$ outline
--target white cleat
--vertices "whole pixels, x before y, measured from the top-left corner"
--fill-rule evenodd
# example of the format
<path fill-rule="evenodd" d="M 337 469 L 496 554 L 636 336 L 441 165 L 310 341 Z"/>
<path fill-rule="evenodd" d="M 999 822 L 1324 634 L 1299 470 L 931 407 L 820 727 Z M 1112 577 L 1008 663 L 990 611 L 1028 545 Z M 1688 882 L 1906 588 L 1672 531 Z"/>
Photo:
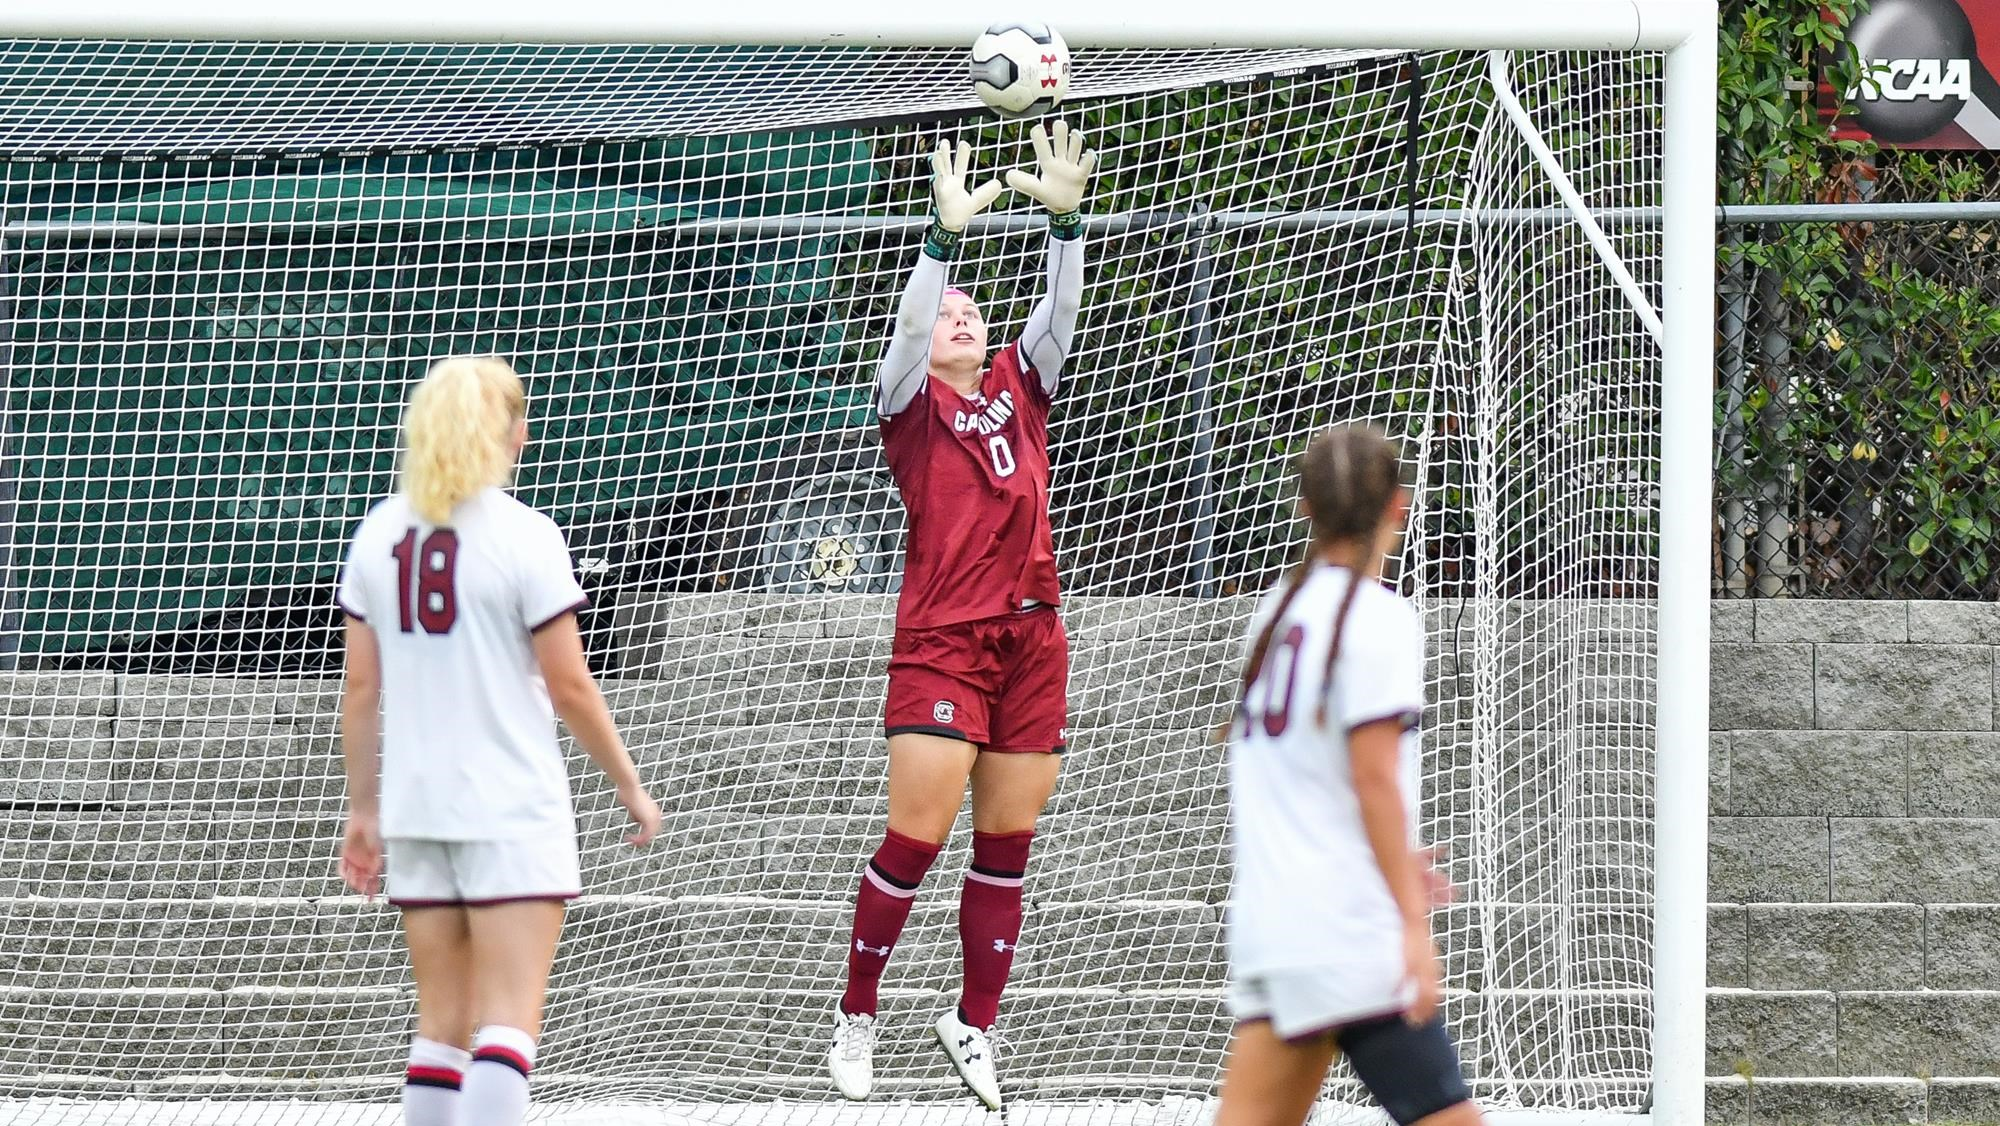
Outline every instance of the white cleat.
<path fill-rule="evenodd" d="M 1000 1111 L 1002 1102 L 996 1074 L 996 1042 L 990 1030 L 981 1030 L 963 1023 L 954 1008 L 942 1015 L 935 1024 L 934 1031 L 942 1047 L 965 1084 L 989 1110 Z"/>
<path fill-rule="evenodd" d="M 847 1014 L 836 1008 L 832 1044 L 828 1056 L 829 1069 L 836 1087 L 845 1098 L 859 1101 L 869 1097 L 873 1083 L 872 1062 L 875 1039 L 875 1017 L 870 1014 Z"/>

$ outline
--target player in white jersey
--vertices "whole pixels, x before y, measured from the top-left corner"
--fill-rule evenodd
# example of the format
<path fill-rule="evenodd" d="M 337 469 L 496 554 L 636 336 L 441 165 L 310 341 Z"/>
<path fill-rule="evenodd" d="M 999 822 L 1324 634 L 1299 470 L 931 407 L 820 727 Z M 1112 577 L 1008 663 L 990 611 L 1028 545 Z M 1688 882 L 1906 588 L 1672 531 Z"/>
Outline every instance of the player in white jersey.
<path fill-rule="evenodd" d="M 1417 726 L 1424 706 L 1422 627 L 1415 608 L 1377 581 L 1378 564 L 1396 545 L 1409 510 L 1394 445 L 1372 428 L 1338 426 L 1315 437 L 1300 462 L 1301 505 L 1313 535 L 1305 561 L 1264 598 L 1251 624 L 1241 704 L 1228 741 L 1235 874 L 1228 916 L 1232 1010 L 1238 1021 L 1215 1126 L 1297 1126 L 1305 1121 L 1336 1052 L 1343 1052 L 1383 1108 L 1403 1126 L 1476 1126 L 1481 1119 L 1438 1011 L 1440 970 L 1427 915 L 1442 891 L 1414 837 L 1419 777 Z"/>
<path fill-rule="evenodd" d="M 374 506 L 354 536 L 336 598 L 346 617 L 347 659 L 342 721 L 350 810 L 339 867 L 348 886 L 372 897 L 382 886 L 385 864 L 390 902 L 401 908 L 418 992 L 418 1024 L 405 1077 L 406 1126 L 518 1126 L 525 1113 L 548 976 L 567 900 L 581 894 L 576 835 L 566 768 L 556 738 L 557 714 L 612 783 L 637 829 L 627 840 L 644 845 L 657 833 L 661 813 L 641 784 L 586 663 L 574 613 L 585 604 L 562 533 L 552 521 L 502 491 L 527 437 L 522 380 L 499 358 L 457 357 L 435 364 L 407 405 L 402 491 Z"/>

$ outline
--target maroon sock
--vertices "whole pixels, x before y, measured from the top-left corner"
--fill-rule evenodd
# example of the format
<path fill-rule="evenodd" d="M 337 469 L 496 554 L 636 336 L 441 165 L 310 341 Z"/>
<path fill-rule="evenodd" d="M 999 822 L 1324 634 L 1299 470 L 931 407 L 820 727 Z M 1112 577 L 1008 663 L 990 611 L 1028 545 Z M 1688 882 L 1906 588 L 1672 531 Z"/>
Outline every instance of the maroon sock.
<path fill-rule="evenodd" d="M 848 980 L 840 1006 L 847 1014 L 875 1014 L 880 978 L 909 914 L 920 883 L 942 848 L 941 844 L 926 843 L 888 829 L 883 842 L 864 869 L 856 901 L 854 921 L 847 954 Z"/>
<path fill-rule="evenodd" d="M 980 1029 L 989 1029 L 996 1021 L 1000 999 L 1010 971 L 1023 920 L 1023 882 L 1034 831 L 1002 834 L 973 833 L 973 859 L 963 886 L 959 922 L 964 964 L 964 984 L 959 1008 L 962 1021 Z"/>

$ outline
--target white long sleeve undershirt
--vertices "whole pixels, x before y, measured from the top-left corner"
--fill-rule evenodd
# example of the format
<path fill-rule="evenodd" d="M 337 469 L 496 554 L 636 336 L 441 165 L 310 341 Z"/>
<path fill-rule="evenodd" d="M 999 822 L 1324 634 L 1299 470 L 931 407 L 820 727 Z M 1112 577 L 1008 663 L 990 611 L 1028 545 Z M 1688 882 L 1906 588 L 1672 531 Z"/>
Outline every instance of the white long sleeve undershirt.
<path fill-rule="evenodd" d="M 898 305 L 893 335 L 880 361 L 877 379 L 878 412 L 884 419 L 905 410 L 926 387 L 932 336 L 948 280 L 947 263 L 921 252 Z M 1081 236 L 1067 239 L 1050 236 L 1046 253 L 1046 291 L 1031 313 L 1019 339 L 1024 361 L 1039 377 L 1045 393 L 1054 396 L 1073 342 L 1083 294 L 1084 256 Z"/>

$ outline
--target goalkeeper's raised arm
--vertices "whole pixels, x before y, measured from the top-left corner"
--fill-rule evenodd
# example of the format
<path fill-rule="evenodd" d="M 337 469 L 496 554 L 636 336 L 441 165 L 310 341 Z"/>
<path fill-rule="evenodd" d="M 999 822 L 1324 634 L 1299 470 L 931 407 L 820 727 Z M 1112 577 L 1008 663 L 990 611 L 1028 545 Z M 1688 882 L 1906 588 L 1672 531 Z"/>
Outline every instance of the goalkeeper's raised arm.
<path fill-rule="evenodd" d="M 885 418 L 901 413 L 928 385 L 935 339 L 947 323 L 943 303 L 946 294 L 948 263 L 957 256 L 961 239 L 972 218 L 991 205 L 1003 186 L 992 180 L 969 192 L 965 184 L 971 157 L 971 145 L 961 140 L 954 151 L 949 142 L 940 141 L 933 158 L 931 225 L 922 251 L 899 301 L 893 334 L 880 363 L 877 379 L 878 412 Z"/>
<path fill-rule="evenodd" d="M 900 412 L 926 390 L 930 373 L 956 385 L 967 379 L 963 363 L 934 364 L 941 351 L 957 360 L 968 342 L 950 322 L 947 295 L 971 303 L 968 295 L 949 286 L 948 270 L 971 220 L 992 204 L 1002 188 L 996 180 L 968 190 L 970 144 L 941 142 L 933 158 L 932 220 L 925 244 L 900 299 L 892 337 L 877 372 L 878 412 L 885 418 Z M 1049 213 L 1049 237 L 1046 258 L 1047 289 L 1031 313 L 1019 339 L 1023 367 L 1031 369 L 1045 394 L 1054 395 L 1072 345 L 1083 292 L 1082 202 L 1097 156 L 1084 150 L 1083 137 L 1058 120 L 1052 132 L 1037 124 L 1031 134 L 1038 158 L 1038 173 L 1015 168 L 1006 177 L 1011 188 L 1042 203 Z M 975 381 L 986 361 L 983 336 L 970 375 Z"/>
<path fill-rule="evenodd" d="M 1057 120 L 1051 133 L 1038 124 L 1031 133 L 1039 161 L 1039 176 L 1017 169 L 1009 171 L 1006 182 L 1018 192 L 1039 200 L 1048 211 L 1049 219 L 1045 294 L 1032 311 L 1019 343 L 1025 360 L 1047 394 L 1053 396 L 1071 348 L 1081 304 L 1084 280 L 1081 204 L 1097 155 L 1084 149 L 1082 134 L 1071 132 L 1065 123 Z"/>

